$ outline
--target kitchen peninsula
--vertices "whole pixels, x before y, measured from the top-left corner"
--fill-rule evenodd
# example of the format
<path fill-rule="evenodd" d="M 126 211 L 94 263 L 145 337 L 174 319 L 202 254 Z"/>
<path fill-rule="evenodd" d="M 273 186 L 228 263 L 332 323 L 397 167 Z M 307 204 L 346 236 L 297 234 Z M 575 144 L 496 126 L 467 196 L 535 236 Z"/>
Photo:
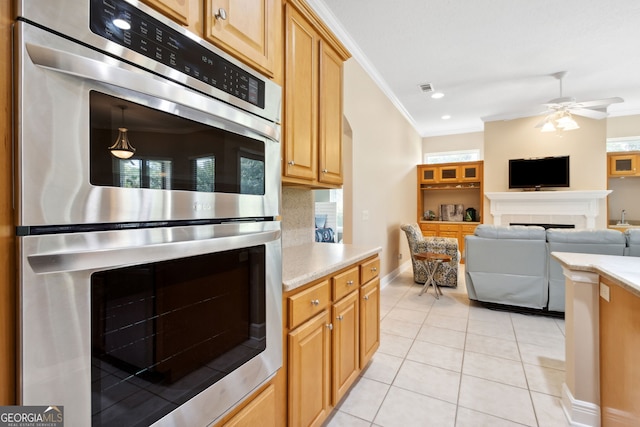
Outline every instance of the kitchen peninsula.
<path fill-rule="evenodd" d="M 565 412 L 571 422 L 592 426 L 631 425 L 640 418 L 640 390 L 637 386 L 640 381 L 640 367 L 636 362 L 640 347 L 640 257 L 553 252 L 552 256 L 562 264 L 566 279 L 566 303 L 565 324 L 566 346 L 566 380 L 562 392 L 562 402 Z"/>
<path fill-rule="evenodd" d="M 380 345 L 380 266 L 379 253 L 382 248 L 326 243 L 309 243 L 283 249 L 283 369 L 286 373 L 287 383 L 287 413 L 288 425 L 321 425 L 352 385 Z"/>

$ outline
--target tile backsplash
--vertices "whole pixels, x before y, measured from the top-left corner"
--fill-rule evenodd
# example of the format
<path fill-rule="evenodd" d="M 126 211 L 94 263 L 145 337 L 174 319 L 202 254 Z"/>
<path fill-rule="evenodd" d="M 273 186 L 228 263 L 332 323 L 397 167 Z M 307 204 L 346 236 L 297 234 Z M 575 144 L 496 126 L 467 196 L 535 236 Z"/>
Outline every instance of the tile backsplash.
<path fill-rule="evenodd" d="M 292 187 L 282 187 L 282 246 L 288 247 L 315 242 L 315 237 L 314 232 L 315 228 L 314 219 L 314 196 L 312 190 Z"/>

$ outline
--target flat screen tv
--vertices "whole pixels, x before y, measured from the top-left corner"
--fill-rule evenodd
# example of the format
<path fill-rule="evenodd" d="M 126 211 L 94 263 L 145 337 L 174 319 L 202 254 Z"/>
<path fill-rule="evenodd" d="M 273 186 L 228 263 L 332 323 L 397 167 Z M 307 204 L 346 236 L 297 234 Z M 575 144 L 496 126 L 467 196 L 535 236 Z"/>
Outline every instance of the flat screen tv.
<path fill-rule="evenodd" d="M 509 188 L 536 189 L 552 187 L 570 187 L 570 167 L 569 156 L 559 156 L 555 157 L 534 158 L 526 159 L 509 159 Z"/>

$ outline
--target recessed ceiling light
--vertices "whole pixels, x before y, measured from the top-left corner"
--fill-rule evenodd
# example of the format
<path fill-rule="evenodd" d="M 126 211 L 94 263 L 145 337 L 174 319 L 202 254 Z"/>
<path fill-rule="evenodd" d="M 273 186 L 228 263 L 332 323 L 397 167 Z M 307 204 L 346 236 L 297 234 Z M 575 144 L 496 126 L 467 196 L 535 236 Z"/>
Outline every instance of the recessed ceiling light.
<path fill-rule="evenodd" d="M 431 95 L 431 98 L 435 99 L 439 99 L 443 97 L 444 97 L 444 93 L 440 92 L 436 92 Z"/>
<path fill-rule="evenodd" d="M 447 120 L 451 118 L 451 116 L 449 115 L 444 115 L 441 117 L 443 120 Z"/>

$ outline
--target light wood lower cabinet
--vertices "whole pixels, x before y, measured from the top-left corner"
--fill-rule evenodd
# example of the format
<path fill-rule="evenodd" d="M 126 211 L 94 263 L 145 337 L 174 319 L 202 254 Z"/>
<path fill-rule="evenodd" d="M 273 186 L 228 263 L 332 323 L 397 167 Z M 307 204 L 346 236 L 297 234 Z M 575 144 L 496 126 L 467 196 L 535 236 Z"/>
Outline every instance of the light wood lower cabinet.
<path fill-rule="evenodd" d="M 289 373 L 289 426 L 316 426 L 321 424 L 328 414 L 329 408 L 330 362 L 330 354 L 331 324 L 328 311 L 324 311 L 301 325 L 289 334 L 288 341 L 289 349 L 288 353 L 289 361 L 288 365 Z"/>
<path fill-rule="evenodd" d="M 259 394 L 246 406 L 230 420 L 224 424 L 224 427 L 252 427 L 256 426 L 267 427 L 277 427 L 276 410 L 276 393 L 274 384 L 271 384 Z"/>
<path fill-rule="evenodd" d="M 283 313 L 287 323 L 285 330 L 288 402 L 288 426 L 320 426 L 351 387 L 379 346 L 379 294 L 379 257 L 375 256 L 336 272 L 284 295 Z"/>
<path fill-rule="evenodd" d="M 332 404 L 336 405 L 342 397 L 349 389 L 357 378 L 360 369 L 359 344 L 359 290 L 355 290 L 332 306 L 332 321 L 334 326 L 332 333 L 332 371 L 333 375 L 332 382 Z"/>
<path fill-rule="evenodd" d="M 640 418 L 640 366 L 636 363 L 640 347 L 640 298 L 613 282 L 601 277 L 602 284 L 609 287 L 609 300 L 599 298 L 600 360 L 600 397 L 601 423 L 602 427 L 617 426 L 628 426 L 637 425 Z"/>
<path fill-rule="evenodd" d="M 361 287 L 360 292 L 360 366 L 364 367 L 378 348 L 380 343 L 380 287 L 379 278 L 375 279 Z"/>

